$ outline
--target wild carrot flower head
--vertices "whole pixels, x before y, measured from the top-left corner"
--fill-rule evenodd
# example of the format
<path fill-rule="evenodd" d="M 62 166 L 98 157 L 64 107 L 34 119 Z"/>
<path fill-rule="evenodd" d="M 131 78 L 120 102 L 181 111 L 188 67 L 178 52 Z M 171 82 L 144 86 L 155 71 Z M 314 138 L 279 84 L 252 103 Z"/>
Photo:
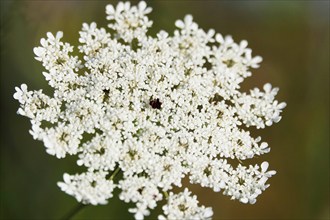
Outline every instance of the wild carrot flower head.
<path fill-rule="evenodd" d="M 108 4 L 106 11 L 109 22 L 108 29 L 97 27 L 96 23 L 83 24 L 80 34 L 78 50 L 82 54 L 81 59 L 70 54 L 75 50 L 70 44 L 62 41 L 63 33 L 58 31 L 55 35 L 49 33 L 40 41 L 41 45 L 34 48 L 35 58 L 42 63 L 46 70 L 43 74 L 54 92 L 50 97 L 41 91 L 30 91 L 25 84 L 17 87 L 14 96 L 20 103 L 19 114 L 30 118 L 32 125 L 30 132 L 35 139 L 43 141 L 46 148 L 46 152 L 60 159 L 70 155 L 78 155 L 77 165 L 85 167 L 85 172 L 72 175 L 64 173 L 64 181 L 57 184 L 61 189 L 85 204 L 106 204 L 116 188 L 120 190 L 119 198 L 124 201 L 136 203 L 130 210 L 138 220 L 148 215 L 163 198 L 167 201 L 163 208 L 164 212 L 158 219 L 172 219 L 211 218 L 213 209 L 198 205 L 197 197 L 192 195 L 187 188 L 177 195 L 171 192 L 174 186 L 181 187 L 183 177 L 188 176 L 191 183 L 211 188 L 243 203 L 255 203 L 257 197 L 269 186 L 266 182 L 276 171 L 268 171 L 268 162 L 246 166 L 241 164 L 236 167 L 230 164 L 228 159 L 246 160 L 270 152 L 267 142 L 262 142 L 260 137 L 252 137 L 247 129 L 251 126 L 262 129 L 281 120 L 280 114 L 286 104 L 274 100 L 278 90 L 267 83 L 261 89 L 255 88 L 246 93 L 240 91 L 240 85 L 246 78 L 251 76 L 251 70 L 258 67 L 262 59 L 258 56 L 252 56 L 252 51 L 245 40 L 235 43 L 231 36 L 223 36 L 213 30 L 205 31 L 198 26 L 190 14 L 175 22 L 176 29 L 172 35 L 162 30 L 154 38 L 146 34 L 152 23 L 146 15 L 152 11 L 143 0 L 136 6 L 131 6 L 129 2 L 121 2 L 115 7 Z"/>

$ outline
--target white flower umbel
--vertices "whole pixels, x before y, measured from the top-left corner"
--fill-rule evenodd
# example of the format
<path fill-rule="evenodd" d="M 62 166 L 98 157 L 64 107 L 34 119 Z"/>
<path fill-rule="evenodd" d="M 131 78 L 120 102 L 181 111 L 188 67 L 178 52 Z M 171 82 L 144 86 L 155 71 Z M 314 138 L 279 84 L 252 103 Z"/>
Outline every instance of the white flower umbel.
<path fill-rule="evenodd" d="M 253 57 L 246 40 L 237 43 L 229 36 L 222 36 L 213 30 L 205 31 L 197 26 L 191 15 L 175 22 L 177 28 L 172 35 L 162 30 L 154 38 L 146 34 L 152 23 L 146 15 L 152 11 L 143 1 L 136 6 L 121 2 L 115 7 L 109 4 L 106 9 L 109 31 L 103 28 L 98 28 L 96 23 L 83 24 L 79 40 L 81 44 L 78 48 L 82 59 L 71 55 L 74 49 L 69 43 L 62 42 L 63 33 L 59 32 L 55 34 L 47 33 L 47 38 L 40 39 L 41 46 L 34 48 L 36 59 L 42 63 L 46 70 L 43 74 L 55 93 L 50 98 L 41 91 L 29 91 L 25 83 L 18 87 L 13 97 L 21 103 L 17 113 L 30 118 L 32 124 L 31 133 L 35 139 L 43 141 L 46 148 L 46 152 L 59 158 L 63 158 L 68 155 L 77 155 L 77 164 L 86 168 L 84 173 L 72 175 L 64 174 L 64 182 L 57 183 L 61 189 L 85 204 L 106 204 L 116 187 L 120 190 L 119 198 L 126 202 L 132 202 L 137 205 L 129 210 L 139 220 L 148 215 L 163 198 L 168 200 L 159 219 L 190 219 L 211 218 L 212 209 L 198 206 L 197 198 L 186 189 L 181 193 L 175 195 L 171 191 L 174 186 L 181 187 L 183 177 L 188 176 L 190 181 L 223 193 L 243 203 L 255 203 L 257 197 L 270 185 L 265 183 L 276 171 L 268 171 L 268 162 L 256 165 L 234 167 L 228 159 L 236 159 L 240 162 L 270 152 L 269 145 L 258 137 L 252 137 L 247 127 L 264 128 L 280 121 L 282 109 L 287 105 L 274 100 L 278 90 L 267 83 L 262 90 L 256 88 L 247 93 L 240 92 L 240 85 L 246 77 L 252 76 L 251 70 L 258 67 L 262 60 L 260 56 Z"/>
<path fill-rule="evenodd" d="M 195 220 L 202 219 L 210 219 L 213 214 L 212 208 L 208 207 L 200 206 L 198 206 L 198 201 L 196 196 L 191 196 L 191 191 L 190 193 L 186 187 L 184 191 L 178 194 L 177 195 L 172 192 L 170 192 L 167 202 L 167 204 L 163 206 L 164 216 L 159 214 L 158 218 L 159 220 L 163 220 L 168 219 L 168 220 L 177 219 L 197 219 Z"/>
<path fill-rule="evenodd" d="M 63 191 L 70 195 L 75 196 L 78 201 L 87 204 L 91 204 L 95 205 L 102 204 L 107 204 L 108 202 L 107 200 L 113 196 L 112 193 L 116 185 L 112 180 L 106 180 L 106 172 L 102 171 L 97 172 L 88 172 L 71 176 L 68 174 L 64 174 L 63 179 L 64 177 L 64 182 L 59 182 L 58 185 Z"/>

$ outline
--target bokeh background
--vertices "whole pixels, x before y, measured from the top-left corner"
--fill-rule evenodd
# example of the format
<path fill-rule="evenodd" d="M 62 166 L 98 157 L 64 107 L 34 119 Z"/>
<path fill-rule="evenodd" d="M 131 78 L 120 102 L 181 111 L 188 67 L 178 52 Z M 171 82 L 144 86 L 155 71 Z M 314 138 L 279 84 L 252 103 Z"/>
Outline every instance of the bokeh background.
<path fill-rule="evenodd" d="M 255 205 L 245 205 L 213 191 L 196 186 L 190 187 L 198 196 L 202 204 L 213 207 L 215 219 L 329 219 L 329 9 L 329 1 L 264 1 L 149 1 L 154 11 L 149 15 L 154 22 L 153 28 L 149 33 L 154 34 L 161 29 L 173 32 L 174 22 L 189 13 L 193 15 L 195 20 L 204 29 L 214 28 L 219 33 L 232 35 L 236 41 L 247 39 L 255 55 L 260 55 L 265 59 L 260 68 L 254 71 L 254 75 L 243 83 L 243 91 L 268 82 L 281 88 L 277 99 L 288 103 L 281 122 L 264 130 L 252 131 L 257 135 L 262 135 L 264 141 L 268 141 L 273 151 L 252 162 L 269 161 L 272 169 L 277 170 L 277 175 L 269 180 L 271 187 L 262 194 Z M 76 169 L 74 157 L 59 160 L 45 153 L 43 144 L 32 139 L 28 132 L 30 124 L 27 118 L 16 115 L 18 104 L 12 97 L 15 87 L 23 83 L 28 84 L 30 89 L 47 89 L 47 85 L 41 73 L 43 69 L 40 63 L 34 60 L 33 47 L 39 45 L 39 40 L 48 31 L 55 32 L 59 30 L 64 31 L 64 40 L 76 45 L 78 44 L 78 32 L 84 22 L 96 21 L 99 26 L 106 27 L 105 4 L 116 2 L 106 1 L 11 1 L 1 0 L 1 7 L 1 186 L 0 219 L 59 219 L 77 205 L 75 199 L 60 191 L 56 184 L 62 177 L 63 172 L 75 173 Z M 73 219 L 133 219 L 126 209 L 130 206 L 113 197 L 106 206 L 86 207 L 77 214 Z M 152 218 L 157 216 L 154 212 Z"/>

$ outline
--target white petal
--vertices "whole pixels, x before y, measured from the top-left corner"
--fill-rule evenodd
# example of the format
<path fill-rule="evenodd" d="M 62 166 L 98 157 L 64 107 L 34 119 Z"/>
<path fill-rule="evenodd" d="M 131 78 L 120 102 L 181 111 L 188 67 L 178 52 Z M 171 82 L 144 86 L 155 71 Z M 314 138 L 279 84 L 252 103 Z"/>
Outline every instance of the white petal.
<path fill-rule="evenodd" d="M 184 18 L 184 22 L 188 25 L 190 25 L 191 24 L 193 20 L 193 16 L 189 14 L 187 14 Z"/>
<path fill-rule="evenodd" d="M 45 49 L 42 47 L 34 47 L 33 50 L 34 54 L 39 57 L 40 57 L 45 53 Z"/>
<path fill-rule="evenodd" d="M 28 88 L 26 84 L 22 84 L 21 87 L 21 89 L 23 92 L 28 90 L 26 89 Z"/>
<path fill-rule="evenodd" d="M 19 108 L 17 112 L 17 114 L 19 114 L 23 116 L 27 115 L 26 114 L 25 111 L 21 108 Z"/>
<path fill-rule="evenodd" d="M 182 29 L 182 27 L 183 29 L 185 25 L 182 20 L 179 20 L 175 21 L 175 26 Z"/>
<path fill-rule="evenodd" d="M 56 39 L 60 40 L 63 36 L 63 32 L 62 31 L 58 31 L 56 34 Z"/>
<path fill-rule="evenodd" d="M 240 47 L 242 48 L 246 48 L 248 44 L 249 43 L 245 40 L 242 40 L 240 43 Z"/>
<path fill-rule="evenodd" d="M 278 108 L 281 109 L 283 109 L 288 105 L 284 102 L 280 102 L 282 103 L 278 104 Z"/>
<path fill-rule="evenodd" d="M 272 87 L 270 83 L 266 83 L 263 87 L 264 91 L 267 93 L 269 93 L 271 91 Z"/>
<path fill-rule="evenodd" d="M 50 32 L 47 32 L 47 35 L 48 39 L 52 40 L 56 40 L 55 39 L 54 35 Z"/>
<path fill-rule="evenodd" d="M 65 183 L 70 183 L 71 181 L 71 176 L 69 174 L 65 173 L 63 175 L 63 179 Z"/>
<path fill-rule="evenodd" d="M 241 198 L 239 201 L 245 204 L 248 203 L 249 199 L 248 201 L 248 198 Z"/>
<path fill-rule="evenodd" d="M 215 38 L 217 42 L 222 43 L 224 42 L 224 39 L 222 35 L 218 33 L 219 34 L 216 34 Z"/>
<path fill-rule="evenodd" d="M 43 47 L 46 47 L 47 46 L 47 42 L 45 38 L 41 38 L 40 43 Z"/>
<path fill-rule="evenodd" d="M 117 5 L 116 10 L 117 13 L 119 13 L 124 10 L 124 3 L 123 2 L 119 2 Z"/>
<path fill-rule="evenodd" d="M 207 207 L 204 213 L 204 218 L 211 218 L 209 217 L 213 216 L 213 212 L 212 208 L 208 207 L 208 209 Z"/>
<path fill-rule="evenodd" d="M 113 6 L 113 5 L 110 4 L 106 6 L 106 13 L 109 14 L 114 14 L 115 10 Z"/>
<path fill-rule="evenodd" d="M 146 10 L 147 5 L 145 1 L 141 1 L 140 3 L 139 1 L 138 7 L 140 11 L 144 11 L 145 8 Z"/>
<path fill-rule="evenodd" d="M 261 164 L 261 168 L 262 172 L 264 172 L 268 169 L 269 165 L 270 164 L 266 161 Z"/>
<path fill-rule="evenodd" d="M 62 191 L 66 191 L 68 187 L 67 184 L 66 184 L 62 182 L 58 182 L 57 184 L 59 188 L 60 187 Z"/>
<path fill-rule="evenodd" d="M 257 56 L 252 59 L 252 63 L 256 63 L 254 64 L 262 62 L 262 60 L 263 60 L 261 56 Z"/>

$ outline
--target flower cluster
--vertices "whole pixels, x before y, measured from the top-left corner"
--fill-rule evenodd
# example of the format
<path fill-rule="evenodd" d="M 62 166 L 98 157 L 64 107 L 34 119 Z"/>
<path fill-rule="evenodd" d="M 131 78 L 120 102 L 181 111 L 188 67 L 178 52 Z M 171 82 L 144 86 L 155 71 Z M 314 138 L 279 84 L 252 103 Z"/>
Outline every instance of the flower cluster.
<path fill-rule="evenodd" d="M 36 59 L 42 63 L 46 70 L 43 74 L 55 93 L 50 98 L 41 91 L 29 91 L 24 83 L 19 87 L 13 97 L 20 102 L 19 114 L 30 118 L 32 125 L 30 132 L 35 139 L 43 141 L 48 154 L 61 158 L 71 155 L 78 155 L 77 165 L 86 167 L 86 172 L 74 175 L 64 174 L 64 181 L 57 184 L 63 191 L 85 204 L 106 204 L 116 188 L 120 190 L 119 198 L 126 202 L 133 202 L 136 206 L 128 210 L 138 219 L 148 216 L 161 200 L 165 199 L 167 203 L 163 206 L 164 213 L 158 219 L 195 219 L 210 218 L 213 213 L 211 208 L 199 206 L 196 196 L 192 196 L 188 189 L 176 195 L 172 191 L 173 187 L 181 187 L 183 177 L 188 176 L 191 182 L 223 193 L 243 203 L 255 203 L 257 197 L 270 185 L 265 183 L 276 171 L 268 171 L 268 161 L 258 165 L 244 166 L 240 163 L 236 168 L 229 163 L 232 158 L 241 161 L 270 152 L 268 144 L 250 135 L 248 127 L 264 128 L 278 122 L 281 118 L 280 114 L 286 104 L 274 100 L 278 90 L 269 84 L 265 84 L 262 91 L 256 88 L 247 93 L 239 92 L 240 84 L 251 75 L 251 69 L 257 68 L 262 60 L 260 56 L 253 57 L 246 41 L 235 43 L 231 36 L 223 36 L 213 30 L 205 31 L 198 27 L 190 14 L 175 22 L 177 28 L 172 35 L 162 30 L 154 38 L 146 34 L 152 23 L 146 15 L 152 11 L 142 0 L 136 7 L 122 1 L 115 7 L 109 4 L 106 8 L 109 30 L 97 27 L 96 23 L 83 24 L 79 40 L 79 50 L 81 57 L 71 55 L 74 47 L 62 41 L 63 33 L 58 31 L 55 35 L 47 32 L 47 38 L 41 38 L 41 46 L 34 48 Z"/>

